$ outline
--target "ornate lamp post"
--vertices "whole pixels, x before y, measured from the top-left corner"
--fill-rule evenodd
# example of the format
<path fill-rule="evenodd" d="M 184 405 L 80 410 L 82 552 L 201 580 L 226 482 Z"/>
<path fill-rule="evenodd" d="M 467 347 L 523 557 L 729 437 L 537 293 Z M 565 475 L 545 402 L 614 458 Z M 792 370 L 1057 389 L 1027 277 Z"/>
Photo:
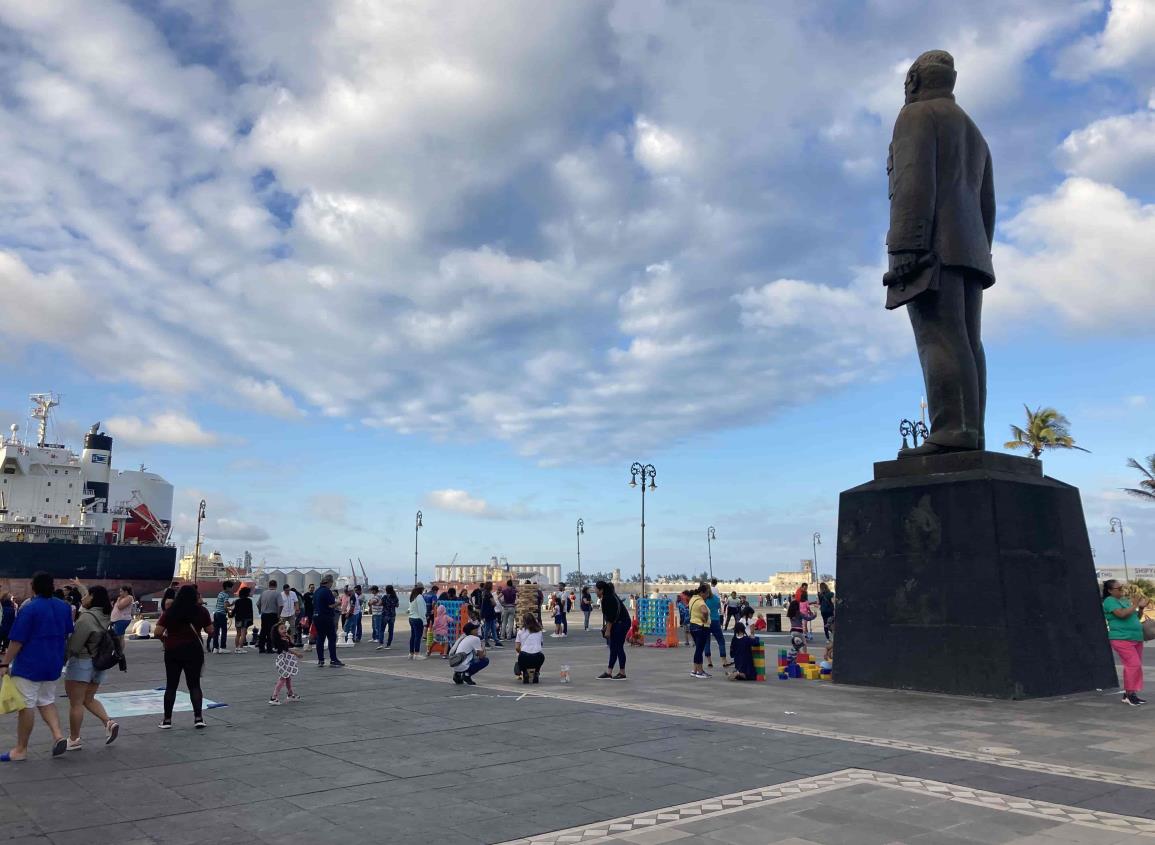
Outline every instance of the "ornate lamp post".
<path fill-rule="evenodd" d="M 716 534 L 714 526 L 710 526 L 707 530 L 708 551 L 709 567 L 709 572 L 711 579 L 713 578 L 712 561 L 712 541 L 716 540 Z"/>
<path fill-rule="evenodd" d="M 646 580 L 645 575 L 645 497 L 648 479 L 650 491 L 656 490 L 656 468 L 651 464 L 643 464 L 639 462 L 634 462 L 631 467 L 631 487 L 637 487 L 639 476 L 641 481 L 641 588 L 641 598 L 645 598 L 646 594 L 645 587 Z"/>
<path fill-rule="evenodd" d="M 1120 537 L 1121 548 L 1126 580 L 1130 581 L 1126 552 L 1124 534 L 1124 528 L 1122 520 L 1117 517 L 1112 517 L 1109 522 L 1110 528 L 1110 533 L 1118 533 Z"/>
<path fill-rule="evenodd" d="M 414 565 L 414 587 L 418 582 L 418 542 L 419 530 L 423 527 L 422 516 L 422 510 L 416 511 L 415 532 L 415 542 Z"/>
<path fill-rule="evenodd" d="M 813 556 L 812 561 L 814 568 L 813 577 L 820 580 L 819 569 L 817 562 L 817 554 L 816 547 L 821 544 L 821 536 L 819 532 L 814 532 L 812 536 L 812 542 Z"/>
<path fill-rule="evenodd" d="M 196 581 L 199 574 L 199 560 L 201 548 L 201 524 L 206 515 L 206 501 L 203 499 L 199 502 L 197 514 L 196 540 L 194 550 L 194 561 L 191 580 Z"/>
<path fill-rule="evenodd" d="M 578 586 L 579 592 L 584 585 L 584 580 L 581 575 L 580 539 L 584 532 L 584 519 L 578 518 L 576 525 L 577 553 L 577 569 L 579 582 Z"/>

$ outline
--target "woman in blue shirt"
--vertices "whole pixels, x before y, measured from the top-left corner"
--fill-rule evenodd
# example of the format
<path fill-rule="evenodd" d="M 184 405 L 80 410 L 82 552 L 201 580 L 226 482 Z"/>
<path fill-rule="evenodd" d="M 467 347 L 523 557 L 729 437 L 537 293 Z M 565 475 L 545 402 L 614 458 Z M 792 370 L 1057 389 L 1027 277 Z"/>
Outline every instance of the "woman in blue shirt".
<path fill-rule="evenodd" d="M 717 593 L 712 591 L 705 601 L 710 613 L 710 634 L 716 640 L 723 667 L 730 667 L 734 663 L 726 661 L 726 654 L 725 641 L 722 626 L 721 600 Z M 713 667 L 709 640 L 707 640 L 705 651 L 708 667 Z"/>

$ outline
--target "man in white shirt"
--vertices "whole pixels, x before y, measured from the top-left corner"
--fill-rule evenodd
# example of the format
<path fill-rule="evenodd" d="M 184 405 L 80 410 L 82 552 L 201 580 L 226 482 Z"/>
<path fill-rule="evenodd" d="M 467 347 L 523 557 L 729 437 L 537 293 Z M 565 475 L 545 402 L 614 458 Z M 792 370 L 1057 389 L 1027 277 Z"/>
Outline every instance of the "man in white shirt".
<path fill-rule="evenodd" d="M 287 622 L 291 634 L 293 627 L 293 620 L 296 618 L 298 602 L 297 595 L 292 590 L 290 586 L 286 583 L 283 588 L 282 594 L 280 600 L 280 609 L 279 613 L 280 619 Z"/>
<path fill-rule="evenodd" d="M 473 676 L 487 667 L 491 661 L 485 656 L 485 650 L 482 642 L 476 634 L 478 627 L 474 622 L 468 622 L 463 629 L 463 635 L 452 647 L 449 654 L 451 666 L 455 655 L 466 655 L 465 660 L 454 667 L 454 674 L 453 679 L 455 684 L 477 685 L 473 680 Z"/>

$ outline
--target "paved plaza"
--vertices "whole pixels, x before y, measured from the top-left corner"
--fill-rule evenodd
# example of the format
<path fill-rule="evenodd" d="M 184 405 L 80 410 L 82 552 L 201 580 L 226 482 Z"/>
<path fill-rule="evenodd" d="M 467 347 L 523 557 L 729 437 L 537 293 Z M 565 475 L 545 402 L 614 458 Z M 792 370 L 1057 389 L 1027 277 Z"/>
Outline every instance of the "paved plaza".
<path fill-rule="evenodd" d="M 205 696 L 224 705 L 205 712 L 210 729 L 196 733 L 189 713 L 176 713 L 172 732 L 157 731 L 158 715 L 125 716 L 117 744 L 101 746 L 99 724 L 86 723 L 86 749 L 49 760 L 47 730 L 38 723 L 27 763 L 0 766 L 0 841 L 12 843 L 341 843 L 364 840 L 415 843 L 626 843 L 707 842 L 848 845 L 999 843 L 1116 843 L 1155 840 L 1155 718 L 1147 708 L 1123 708 L 1111 690 L 1052 700 L 1012 703 L 849 688 L 803 680 L 738 683 L 689 677 L 689 649 L 630 648 L 627 682 L 597 681 L 606 653 L 597 630 L 582 632 L 578 623 L 567 640 L 549 640 L 541 685 L 525 687 L 512 677 L 513 649 L 491 650 L 492 663 L 473 688 L 454 686 L 445 660 L 407 661 L 403 635 L 391 651 L 377 652 L 369 640 L 340 652 L 347 669 L 317 668 L 305 660 L 297 683 L 303 701 L 274 708 L 266 704 L 275 677 L 271 658 L 256 654 L 207 656 Z M 119 696 L 147 709 L 149 693 L 164 684 L 159 644 L 130 642 L 128 674 L 112 673 L 107 692 L 141 691 L 142 696 Z M 0 745 L 11 746 L 15 719 L 0 716 Z M 570 665 L 573 684 L 558 683 L 561 664 Z"/>

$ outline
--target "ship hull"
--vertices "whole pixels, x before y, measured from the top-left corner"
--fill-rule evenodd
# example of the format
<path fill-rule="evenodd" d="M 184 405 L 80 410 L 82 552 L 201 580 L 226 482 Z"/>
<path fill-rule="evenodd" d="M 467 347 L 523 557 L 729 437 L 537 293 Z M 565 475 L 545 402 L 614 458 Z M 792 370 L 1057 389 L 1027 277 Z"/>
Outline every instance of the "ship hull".
<path fill-rule="evenodd" d="M 172 580 L 176 564 L 176 550 L 173 546 L 2 542 L 0 546 L 0 590 L 8 590 L 20 597 L 29 593 L 29 580 L 37 571 L 47 571 L 56 578 L 59 587 L 74 577 L 86 585 L 101 584 L 114 588 L 130 584 L 138 596 L 166 588 Z"/>

